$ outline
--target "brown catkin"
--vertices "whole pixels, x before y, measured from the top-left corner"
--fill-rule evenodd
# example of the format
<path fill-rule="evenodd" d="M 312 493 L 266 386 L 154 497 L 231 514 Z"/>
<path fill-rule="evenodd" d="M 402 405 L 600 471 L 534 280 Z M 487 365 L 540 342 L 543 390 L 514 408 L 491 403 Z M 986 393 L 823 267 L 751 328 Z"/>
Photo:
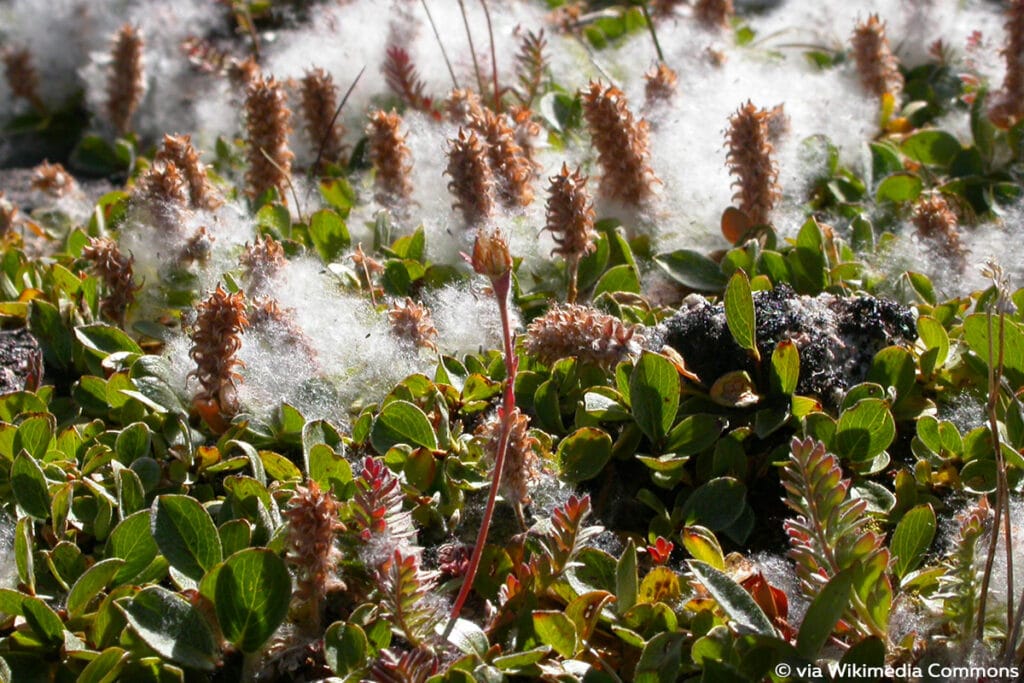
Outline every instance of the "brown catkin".
<path fill-rule="evenodd" d="M 143 38 L 139 30 L 127 22 L 120 29 L 114 38 L 112 50 L 112 62 L 108 78 L 106 108 L 108 117 L 118 135 L 125 135 L 131 131 L 131 120 L 141 101 L 144 87 Z"/>
<path fill-rule="evenodd" d="M 406 341 L 419 348 L 425 348 L 436 351 L 437 347 L 435 340 L 438 334 L 433 322 L 428 308 L 407 297 L 404 302 L 394 304 L 388 312 L 388 316 L 392 334 L 399 339 Z"/>
<path fill-rule="evenodd" d="M 188 205 L 193 209 L 214 210 L 223 203 L 209 181 L 206 167 L 201 161 L 198 153 L 192 145 L 190 136 L 165 134 L 160 147 L 154 157 L 154 165 L 162 162 L 174 165 L 181 174 L 187 187 Z"/>
<path fill-rule="evenodd" d="M 5 195 L 4 191 L 0 190 L 0 237 L 7 237 L 21 221 L 20 212 L 16 204 L 9 200 Z"/>
<path fill-rule="evenodd" d="M 990 117 L 995 124 L 1005 128 L 1011 127 L 1024 116 L 1024 0 L 1012 0 L 1007 11 L 1007 20 L 1004 26 L 1006 37 L 1002 52 L 1006 68 L 1002 88 L 989 112 Z"/>
<path fill-rule="evenodd" d="M 769 141 L 768 114 L 764 109 L 758 109 L 749 101 L 730 118 L 730 127 L 727 133 L 728 163 L 731 173 L 736 179 L 732 186 L 739 187 L 733 198 L 740 200 L 740 210 L 745 213 L 753 225 L 769 224 L 771 212 L 780 194 L 778 183 L 778 170 L 772 159 L 773 147 Z"/>
<path fill-rule="evenodd" d="M 252 245 L 247 243 L 243 252 L 239 258 L 239 263 L 242 268 L 246 279 L 249 285 L 248 290 L 252 293 L 261 292 L 286 263 L 286 259 L 282 245 L 270 235 L 258 237 Z"/>
<path fill-rule="evenodd" d="M 336 545 L 336 534 L 346 529 L 339 519 L 339 503 L 330 491 L 322 491 L 312 479 L 306 487 L 298 486 L 283 514 L 288 524 L 288 543 L 287 562 L 295 569 L 295 587 L 293 593 L 297 610 L 304 618 L 294 620 L 313 632 L 318 633 L 322 616 L 322 603 L 328 592 L 345 587 L 335 571 L 342 556 Z"/>
<path fill-rule="evenodd" d="M 487 220 L 493 212 L 493 199 L 492 194 L 494 183 L 493 175 L 487 160 L 485 148 L 474 131 L 467 132 L 460 127 L 457 138 L 450 140 L 446 173 L 451 179 L 447 186 L 456 199 L 454 206 L 462 211 L 466 223 L 470 226 L 475 226 Z"/>
<path fill-rule="evenodd" d="M 572 173 L 564 162 L 561 171 L 549 179 L 548 198 L 546 206 L 546 229 L 551 233 L 557 245 L 553 252 L 563 257 L 567 263 L 569 274 L 568 302 L 573 303 L 576 297 L 576 278 L 580 259 L 596 249 L 594 225 L 595 214 L 589 195 L 586 190 L 587 177 L 581 174 L 579 168 Z"/>
<path fill-rule="evenodd" d="M 506 207 L 527 206 L 532 202 L 534 194 L 532 186 L 533 174 L 533 166 L 517 142 L 515 132 L 505 114 L 497 114 L 489 109 L 484 109 L 482 118 L 473 121 L 473 126 L 481 135 L 486 145 L 488 162 L 496 180 L 497 192 L 500 200 Z"/>
<path fill-rule="evenodd" d="M 583 110 L 594 145 L 598 151 L 598 160 L 604 172 L 598 188 L 602 196 L 632 205 L 638 205 L 653 195 L 653 185 L 658 181 L 648 163 L 648 126 L 645 120 L 636 121 L 630 111 L 624 94 L 614 86 L 604 87 L 599 82 L 591 82 L 589 89 L 583 96 Z"/>
<path fill-rule="evenodd" d="M 46 112 L 46 107 L 39 93 L 39 78 L 32 61 L 32 53 L 26 48 L 20 49 L 9 49 L 4 51 L 2 57 L 4 63 L 5 77 L 12 94 L 28 101 L 38 114 Z"/>
<path fill-rule="evenodd" d="M 695 18 L 704 26 L 710 28 L 727 28 L 734 14 L 733 0 L 697 0 L 693 10 Z"/>
<path fill-rule="evenodd" d="M 533 448 L 540 442 L 529 433 L 529 418 L 514 407 L 509 423 L 508 443 L 499 485 L 505 497 L 514 507 L 519 518 L 523 521 L 522 505 L 530 504 L 529 485 L 538 478 L 539 470 L 538 458 Z M 504 419 L 498 414 L 478 427 L 475 434 L 484 440 L 485 451 L 492 460 L 497 453 Z"/>
<path fill-rule="evenodd" d="M 961 266 L 965 266 L 966 250 L 960 240 L 957 217 L 945 199 L 940 195 L 935 195 L 919 200 L 915 206 L 912 219 L 918 236 L 935 244 L 944 255 L 959 262 Z"/>
<path fill-rule="evenodd" d="M 200 384 L 200 391 L 195 398 L 200 401 L 215 402 L 222 415 L 235 415 L 239 408 L 235 390 L 235 381 L 241 377 L 235 370 L 243 364 L 235 357 L 242 344 L 241 335 L 248 324 L 243 295 L 240 291 L 229 295 L 218 282 L 215 292 L 197 306 L 197 317 L 192 336 L 190 356 L 197 366 L 188 376 L 197 378 Z"/>
<path fill-rule="evenodd" d="M 644 75 L 645 81 L 645 101 L 648 107 L 652 106 L 659 102 L 665 102 L 671 99 L 676 92 L 678 83 L 678 78 L 675 71 L 662 62 L 660 62 Z"/>
<path fill-rule="evenodd" d="M 306 126 L 306 133 L 313 150 L 320 153 L 320 164 L 316 171 L 322 173 L 329 164 L 338 164 L 344 153 L 342 138 L 344 132 L 341 126 L 334 122 L 334 117 L 338 104 L 338 92 L 331 75 L 319 67 L 307 72 L 301 82 L 301 95 L 302 111 Z"/>
<path fill-rule="evenodd" d="M 152 164 L 137 180 L 132 192 L 132 197 L 135 202 L 149 211 L 156 226 L 162 230 L 173 233 L 179 231 L 182 223 L 182 215 L 188 205 L 188 191 L 185 179 L 176 165 L 170 161 Z"/>
<path fill-rule="evenodd" d="M 625 324 L 616 318 L 592 308 L 576 305 L 556 305 L 529 325 L 524 341 L 524 349 L 549 367 L 559 360 L 572 357 L 586 363 L 590 363 L 606 369 L 611 369 L 619 362 L 639 353 L 642 337 L 634 327 Z"/>
<path fill-rule="evenodd" d="M 294 156 L 288 146 L 288 135 L 291 130 L 290 121 L 291 117 L 284 88 L 276 79 L 258 77 L 248 85 L 245 105 L 248 135 L 248 155 L 249 169 L 246 175 L 249 197 L 258 199 L 271 189 L 276 189 L 280 202 L 287 204 L 285 190 L 290 181 L 291 163 Z"/>
<path fill-rule="evenodd" d="M 895 97 L 902 91 L 904 80 L 899 70 L 898 60 L 892 52 L 885 31 L 885 23 L 880 20 L 877 14 L 871 14 L 865 22 L 857 24 L 851 38 L 856 66 L 863 88 L 878 97 L 889 94 Z"/>
<path fill-rule="evenodd" d="M 260 298 L 254 300 L 248 316 L 250 327 L 253 331 L 264 336 L 272 348 L 301 354 L 307 360 L 314 361 L 318 355 L 312 341 L 295 320 L 295 309 L 291 308 L 282 309 L 276 299 L 268 298 Z"/>
<path fill-rule="evenodd" d="M 394 110 L 387 112 L 376 110 L 370 114 L 367 129 L 369 157 L 375 168 L 376 200 L 382 204 L 393 205 L 408 199 L 412 193 L 410 151 L 406 143 L 406 136 L 401 132 L 402 118 Z"/>
<path fill-rule="evenodd" d="M 444 109 L 450 121 L 457 126 L 469 126 L 472 121 L 480 119 L 483 115 L 483 107 L 479 96 L 475 91 L 467 89 L 453 89 L 444 103 Z"/>
<path fill-rule="evenodd" d="M 123 326 L 127 309 L 135 301 L 135 293 L 139 288 L 135 283 L 133 275 L 133 258 L 122 253 L 116 242 L 106 237 L 97 238 L 90 238 L 90 243 L 83 248 L 82 256 L 90 262 L 93 270 L 105 286 L 106 294 L 101 300 L 101 311 L 111 320 Z"/>
<path fill-rule="evenodd" d="M 32 189 L 53 198 L 62 198 L 74 193 L 79 189 L 75 180 L 60 163 L 51 163 L 45 161 L 33 169 L 31 180 Z"/>
<path fill-rule="evenodd" d="M 515 140 L 522 150 L 523 154 L 533 167 L 535 176 L 540 173 L 541 165 L 534 160 L 536 142 L 542 131 L 540 124 L 533 120 L 533 111 L 526 106 L 512 105 L 508 113 L 512 121 L 515 133 Z"/>

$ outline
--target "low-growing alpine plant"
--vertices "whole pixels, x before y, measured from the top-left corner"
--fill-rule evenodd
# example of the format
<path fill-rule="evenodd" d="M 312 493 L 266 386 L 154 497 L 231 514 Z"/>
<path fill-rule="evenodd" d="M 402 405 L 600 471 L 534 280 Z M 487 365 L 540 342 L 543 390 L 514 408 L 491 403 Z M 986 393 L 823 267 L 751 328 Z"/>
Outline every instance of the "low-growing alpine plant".
<path fill-rule="evenodd" d="M 1022 218 L 1022 1 L 957 3 L 633 2 L 281 2 L 84 4 L 14 1 L 0 8 L 0 335 L 0 680 L 155 681 L 750 681 L 829 680 L 846 670 L 892 679 L 1016 680 L 1024 663 L 1024 405 L 1024 269 L 1014 253 Z"/>

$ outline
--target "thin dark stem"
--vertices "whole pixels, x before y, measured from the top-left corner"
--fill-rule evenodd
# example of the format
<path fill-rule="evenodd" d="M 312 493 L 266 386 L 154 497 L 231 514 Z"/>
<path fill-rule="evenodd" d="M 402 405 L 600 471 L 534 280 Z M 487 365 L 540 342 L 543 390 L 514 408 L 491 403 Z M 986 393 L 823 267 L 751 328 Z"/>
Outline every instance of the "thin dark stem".
<path fill-rule="evenodd" d="M 426 0 L 420 0 L 434 34 L 436 40 L 439 46 L 455 89 L 461 88 L 457 79 L 441 38 L 435 22 L 429 9 Z"/>
<path fill-rule="evenodd" d="M 482 557 L 495 507 L 500 482 L 508 447 L 515 404 L 514 387 L 518 361 L 514 354 L 513 341 L 508 309 L 508 302 L 511 279 L 511 270 L 492 282 L 494 293 L 498 303 L 502 327 L 507 379 L 504 387 L 499 438 L 490 490 L 470 562 L 461 587 L 450 614 L 449 631 L 453 627 L 470 592 Z"/>
<path fill-rule="evenodd" d="M 484 10 L 488 33 L 492 65 L 492 74 L 494 94 L 494 113 L 501 113 L 501 93 L 499 85 L 494 36 L 492 23 L 488 5 L 486 0 L 480 0 L 482 6 Z"/>
<path fill-rule="evenodd" d="M 579 259 L 576 258 L 567 263 L 568 269 L 568 277 L 567 298 L 566 300 L 568 304 L 575 304 L 578 294 L 578 275 Z"/>
<path fill-rule="evenodd" d="M 458 0 L 460 10 L 464 25 L 465 30 L 470 48 L 476 78 L 478 87 L 478 92 L 482 95 L 484 91 L 483 80 L 479 66 L 471 32 L 465 7 L 464 0 Z"/>
<path fill-rule="evenodd" d="M 360 79 L 365 71 L 366 66 L 364 65 L 355 78 L 347 90 L 335 111 L 324 135 L 321 140 L 316 159 L 312 167 L 311 171 L 315 171 L 315 169 L 319 168 L 320 164 L 330 132 L 334 127 L 338 117 Z"/>
<path fill-rule="evenodd" d="M 640 3 L 641 10 L 646 22 L 654 44 L 659 61 L 664 64 L 665 60 L 656 32 L 652 18 L 647 7 L 647 2 L 645 1 Z"/>

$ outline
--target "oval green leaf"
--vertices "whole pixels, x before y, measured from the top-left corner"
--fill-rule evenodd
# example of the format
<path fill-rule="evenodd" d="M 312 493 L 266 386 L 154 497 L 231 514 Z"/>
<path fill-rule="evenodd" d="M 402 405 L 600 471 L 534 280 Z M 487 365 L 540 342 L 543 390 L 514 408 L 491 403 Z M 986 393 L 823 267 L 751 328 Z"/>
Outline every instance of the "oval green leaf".
<path fill-rule="evenodd" d="M 630 376 L 629 383 L 630 400 L 635 420 L 646 436 L 656 444 L 660 444 L 674 421 L 679 405 L 679 375 L 674 365 L 661 355 L 645 351 L 637 362 Z"/>
<path fill-rule="evenodd" d="M 209 671 L 214 670 L 218 659 L 218 649 L 212 630 L 200 612 L 183 597 L 160 586 L 148 586 L 133 597 L 118 600 L 116 604 L 127 620 L 129 626 L 143 641 L 163 658 L 185 667 Z"/>
<path fill-rule="evenodd" d="M 596 477 L 602 470 L 612 456 L 612 438 L 599 428 L 585 427 L 564 438 L 557 449 L 560 477 L 571 483 L 578 483 Z"/>
<path fill-rule="evenodd" d="M 534 629 L 541 642 L 552 647 L 557 653 L 566 658 L 570 658 L 575 655 L 578 645 L 578 638 L 576 629 L 571 619 L 562 612 L 556 611 L 539 610 L 534 612 L 532 616 Z"/>
<path fill-rule="evenodd" d="M 287 615 L 291 594 L 291 578 L 284 560 L 271 551 L 264 548 L 248 548 L 232 555 L 219 568 L 214 589 L 216 612 L 221 629 L 226 639 L 244 652 L 251 653 L 258 651 L 284 620 Z"/>
<path fill-rule="evenodd" d="M 919 566 L 931 545 L 935 535 L 937 524 L 935 512 L 930 504 L 924 504 L 915 507 L 905 514 L 898 524 L 893 534 L 890 546 L 891 551 L 894 557 L 894 571 L 897 577 L 901 579 Z"/>
<path fill-rule="evenodd" d="M 393 446 L 403 443 L 437 450 L 436 434 L 429 420 L 422 410 L 415 405 L 406 401 L 397 400 L 391 402 L 384 406 L 374 423 L 370 435 L 371 443 L 378 453 L 384 453 Z"/>
<path fill-rule="evenodd" d="M 150 511 L 142 510 L 126 517 L 111 531 L 107 546 L 107 556 L 125 560 L 115 576 L 115 584 L 121 584 L 130 582 L 151 564 L 157 556 L 159 550 L 150 530 Z"/>
<path fill-rule="evenodd" d="M 907 173 L 897 173 L 887 177 L 880 183 L 876 192 L 876 201 L 881 202 L 888 201 L 897 203 L 914 201 L 920 195 L 923 185 L 921 178 L 915 175 Z"/>
<path fill-rule="evenodd" d="M 808 608 L 799 632 L 797 642 L 797 651 L 809 661 L 814 661 L 849 604 L 853 582 L 853 567 L 834 575 L 821 590 Z"/>
<path fill-rule="evenodd" d="M 98 562 L 85 571 L 77 580 L 72 587 L 68 595 L 66 608 L 70 617 L 80 616 L 85 610 L 94 597 L 107 587 L 121 568 L 125 565 L 125 560 L 118 558 L 108 558 Z"/>
<path fill-rule="evenodd" d="M 741 268 L 735 272 L 729 281 L 724 294 L 724 305 L 727 325 L 733 338 L 740 347 L 750 352 L 757 362 L 760 358 L 756 343 L 756 332 L 755 309 L 748 276 Z"/>
<path fill-rule="evenodd" d="M 168 494 L 157 497 L 151 508 L 151 531 L 160 551 L 174 569 L 196 582 L 200 581 L 206 572 L 222 560 L 222 549 L 217 529 L 209 513 L 196 499 L 186 495 Z"/>
<path fill-rule="evenodd" d="M 50 499 L 44 474 L 38 462 L 23 450 L 15 457 L 11 467 L 10 480 L 13 495 L 19 506 L 29 515 L 39 520 L 45 520 L 50 514 Z"/>
<path fill-rule="evenodd" d="M 784 395 L 791 395 L 795 392 L 799 378 L 800 362 L 798 349 L 791 340 L 782 340 L 773 351 L 771 361 L 771 382 L 773 389 Z"/>
<path fill-rule="evenodd" d="M 838 421 L 832 447 L 841 457 L 857 462 L 866 462 L 877 456 L 891 444 L 896 434 L 895 422 L 885 401 L 880 399 L 870 398 L 860 400 L 853 406 L 842 413 Z"/>
<path fill-rule="evenodd" d="M 699 291 L 714 292 L 721 291 L 727 283 L 727 279 L 718 264 L 701 253 L 693 250 L 683 249 L 677 251 L 655 256 L 655 261 L 670 277 L 686 286 Z"/>
<path fill-rule="evenodd" d="M 700 524 L 713 531 L 719 531 L 725 529 L 738 520 L 745 509 L 746 486 L 740 481 L 731 477 L 718 477 L 707 482 L 692 492 L 684 504 L 682 514 L 684 522 L 689 525 Z"/>
<path fill-rule="evenodd" d="M 697 578 L 740 630 L 766 636 L 775 636 L 776 632 L 771 622 L 747 591 L 726 574 L 699 560 L 688 560 L 687 564 Z"/>

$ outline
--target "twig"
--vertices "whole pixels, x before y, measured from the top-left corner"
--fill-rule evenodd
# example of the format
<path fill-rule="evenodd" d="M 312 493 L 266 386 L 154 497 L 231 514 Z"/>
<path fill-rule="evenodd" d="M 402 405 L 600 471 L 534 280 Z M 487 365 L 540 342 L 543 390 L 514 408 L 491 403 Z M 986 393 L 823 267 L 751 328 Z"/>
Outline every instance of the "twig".
<path fill-rule="evenodd" d="M 436 25 L 428 6 L 426 0 L 420 0 L 436 39 L 442 54 L 455 89 L 459 89 L 460 87 Z"/>
<path fill-rule="evenodd" d="M 282 175 L 287 185 L 293 196 L 296 206 L 296 210 L 300 222 L 304 223 L 305 221 L 297 192 L 290 178 L 290 173 L 286 172 L 269 154 L 265 149 L 261 147 L 260 151 L 267 161 L 277 169 Z"/>
<path fill-rule="evenodd" d="M 658 39 L 652 18 L 647 7 L 647 2 L 642 0 L 640 3 L 640 7 L 646 22 L 654 44 L 659 61 L 663 64 L 666 62 Z"/>
<path fill-rule="evenodd" d="M 476 54 L 471 31 L 465 7 L 464 0 L 458 0 L 459 6 L 471 52 L 472 59 L 479 92 L 482 97 L 484 90 L 483 81 Z"/>
<path fill-rule="evenodd" d="M 314 163 L 311 168 L 310 175 L 319 167 L 326 144 L 329 133 L 334 127 L 337 119 L 350 96 L 365 71 L 366 67 L 365 64 L 355 78 L 347 90 L 335 111 L 324 135 L 321 140 L 317 155 Z"/>
<path fill-rule="evenodd" d="M 494 94 L 494 113 L 501 113 L 501 92 L 499 85 L 494 36 L 492 23 L 488 5 L 486 0 L 479 0 L 484 10 L 488 33 L 492 65 L 492 74 Z"/>

